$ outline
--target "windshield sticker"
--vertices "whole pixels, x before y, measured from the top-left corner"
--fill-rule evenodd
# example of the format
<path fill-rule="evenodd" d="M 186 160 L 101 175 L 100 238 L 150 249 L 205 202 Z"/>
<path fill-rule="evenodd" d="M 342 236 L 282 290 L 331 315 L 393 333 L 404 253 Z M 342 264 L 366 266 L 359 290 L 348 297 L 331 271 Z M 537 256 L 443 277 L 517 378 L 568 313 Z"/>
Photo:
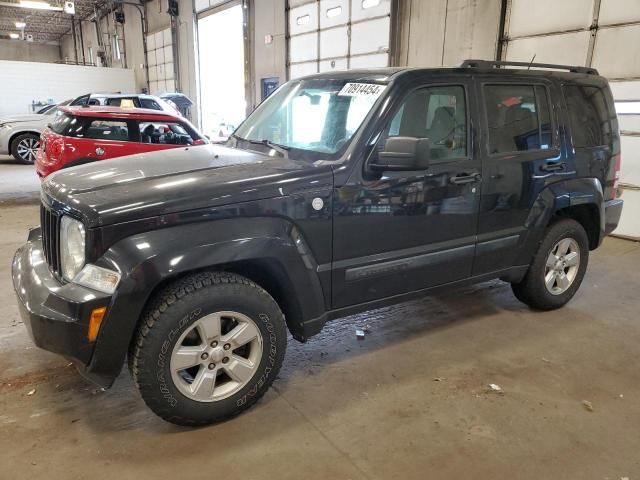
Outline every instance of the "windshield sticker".
<path fill-rule="evenodd" d="M 380 96 L 384 90 L 386 86 L 377 84 L 357 83 L 346 83 L 338 94 L 340 96 L 365 97 L 371 97 L 376 98 Z"/>

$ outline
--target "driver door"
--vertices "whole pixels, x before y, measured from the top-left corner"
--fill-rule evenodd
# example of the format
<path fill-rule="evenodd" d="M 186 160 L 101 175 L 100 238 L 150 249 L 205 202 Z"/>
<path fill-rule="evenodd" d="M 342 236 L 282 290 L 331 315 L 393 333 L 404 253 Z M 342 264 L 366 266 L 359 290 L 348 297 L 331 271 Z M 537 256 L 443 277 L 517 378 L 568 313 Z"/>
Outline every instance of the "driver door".
<path fill-rule="evenodd" d="M 420 290 L 467 278 L 471 275 L 476 240 L 480 185 L 480 163 L 471 132 L 471 118 L 475 118 L 476 108 L 469 98 L 470 81 L 462 76 L 447 83 L 432 84 L 424 82 L 415 84 L 398 104 L 369 154 L 353 172 L 345 184 L 335 189 L 332 279 L 332 308 L 338 308 Z M 376 162 L 389 137 L 428 138 L 430 143 L 428 165 L 416 171 L 388 171 L 371 175 L 366 165 Z"/>

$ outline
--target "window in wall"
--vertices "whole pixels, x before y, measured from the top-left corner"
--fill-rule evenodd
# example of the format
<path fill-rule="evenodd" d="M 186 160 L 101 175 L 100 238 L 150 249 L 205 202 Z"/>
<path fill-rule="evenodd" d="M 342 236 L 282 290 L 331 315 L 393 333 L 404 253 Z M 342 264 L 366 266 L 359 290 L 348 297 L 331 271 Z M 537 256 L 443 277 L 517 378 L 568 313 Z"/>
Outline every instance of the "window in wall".
<path fill-rule="evenodd" d="M 553 134 L 550 109 L 548 97 L 545 88 L 541 86 L 517 85 L 485 85 L 484 90 L 485 102 L 487 114 L 489 141 L 489 152 L 493 154 L 532 150 L 547 149 L 551 147 Z"/>
<path fill-rule="evenodd" d="M 392 120 L 388 129 L 387 137 L 394 136 L 404 136 L 422 138 L 429 138 L 431 146 L 431 158 L 436 159 L 465 157 L 467 150 L 467 124 L 464 88 L 460 86 L 439 86 L 419 89 L 409 94 Z"/>
<path fill-rule="evenodd" d="M 610 142 L 612 127 L 606 100 L 602 90 L 596 87 L 566 85 L 563 89 L 567 105 L 574 147 L 589 147 L 605 145 Z"/>

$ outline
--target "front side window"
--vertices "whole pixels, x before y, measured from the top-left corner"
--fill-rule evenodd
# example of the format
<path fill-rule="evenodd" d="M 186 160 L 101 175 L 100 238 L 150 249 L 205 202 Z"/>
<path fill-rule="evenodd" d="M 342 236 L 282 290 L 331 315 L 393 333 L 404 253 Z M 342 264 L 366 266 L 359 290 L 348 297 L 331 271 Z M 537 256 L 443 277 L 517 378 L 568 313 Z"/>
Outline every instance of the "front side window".
<path fill-rule="evenodd" d="M 140 98 L 140 104 L 141 108 L 151 109 L 156 110 L 162 110 L 161 106 L 155 101 L 152 99 L 144 98 Z"/>
<path fill-rule="evenodd" d="M 171 122 L 146 122 L 142 121 L 139 126 L 141 143 L 180 145 L 192 144 L 198 138 L 193 138 L 184 126 L 179 123 Z"/>
<path fill-rule="evenodd" d="M 384 84 L 352 82 L 346 80 L 324 79 L 316 79 L 299 80 L 287 83 L 264 101 L 258 108 L 235 132 L 232 141 L 237 142 L 245 141 L 254 144 L 269 142 L 289 150 L 289 156 L 312 159 L 329 158 L 339 155 L 344 149 L 363 122 L 365 118 L 385 89 Z"/>
<path fill-rule="evenodd" d="M 466 157 L 467 153 L 467 122 L 465 92 L 463 86 L 435 86 L 417 89 L 408 95 L 390 123 L 384 138 L 399 136 L 404 137 L 428 138 L 430 142 L 430 158 L 434 160 Z"/>
<path fill-rule="evenodd" d="M 549 103 L 545 88 L 541 86 L 525 85 L 484 85 L 484 94 L 487 117 L 489 138 L 489 153 L 494 154 L 534 150 L 547 149 L 551 148 L 553 133 Z"/>

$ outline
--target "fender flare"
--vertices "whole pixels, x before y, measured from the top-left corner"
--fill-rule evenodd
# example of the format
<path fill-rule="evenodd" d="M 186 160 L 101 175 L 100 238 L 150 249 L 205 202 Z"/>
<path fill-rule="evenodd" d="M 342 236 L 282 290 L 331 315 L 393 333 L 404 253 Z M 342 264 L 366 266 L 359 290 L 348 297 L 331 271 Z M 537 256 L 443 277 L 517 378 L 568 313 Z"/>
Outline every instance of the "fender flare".
<path fill-rule="evenodd" d="M 523 265 L 528 264 L 539 243 L 542 239 L 547 225 L 553 216 L 559 211 L 567 208 L 585 205 L 595 206 L 599 214 L 599 233 L 597 242 L 599 246 L 605 234 L 604 194 L 600 180 L 596 178 L 577 178 L 556 182 L 549 185 L 540 192 L 534 202 L 525 224 L 528 233 L 516 265 Z"/>
<path fill-rule="evenodd" d="M 288 278 L 287 290 L 295 301 L 300 318 L 286 318 L 288 326 L 294 336 L 305 338 L 305 320 L 320 317 L 325 311 L 324 295 L 317 271 L 317 263 L 297 228 L 283 218 L 275 217 L 228 219 L 179 225 L 134 235 L 121 240 L 111 247 L 94 264 L 120 272 L 121 280 L 109 306 L 108 313 L 102 325 L 88 370 L 93 375 L 103 378 L 105 383 L 111 384 L 122 368 L 129 345 L 146 304 L 157 287 L 192 271 L 222 269 L 227 266 L 247 262 L 267 262 L 278 267 Z"/>

